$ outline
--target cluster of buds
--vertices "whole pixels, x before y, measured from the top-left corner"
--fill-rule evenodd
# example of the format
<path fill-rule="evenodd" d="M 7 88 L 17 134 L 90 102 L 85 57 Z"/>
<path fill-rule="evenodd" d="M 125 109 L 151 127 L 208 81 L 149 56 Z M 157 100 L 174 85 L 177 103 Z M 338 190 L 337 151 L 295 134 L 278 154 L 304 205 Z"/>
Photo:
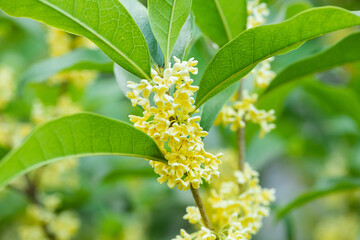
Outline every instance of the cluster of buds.
<path fill-rule="evenodd" d="M 130 116 L 130 120 L 133 122 L 135 127 L 146 133 L 153 138 L 163 153 L 168 162 L 167 164 L 153 161 L 149 161 L 151 165 L 160 176 L 157 180 L 161 183 L 167 182 L 168 186 L 173 189 L 176 185 L 179 190 L 188 190 L 191 186 L 196 189 L 203 183 L 203 179 L 210 183 L 212 176 L 219 176 L 218 165 L 222 162 L 218 159 L 222 154 L 214 155 L 205 151 L 202 139 L 208 134 L 199 125 L 200 117 L 191 115 L 197 113 L 193 96 L 198 87 L 192 85 L 193 81 L 189 73 L 196 74 L 198 71 L 196 67 L 197 63 L 193 58 L 188 61 L 181 61 L 175 57 L 175 64 L 165 69 L 161 72 L 152 71 L 152 81 L 143 80 L 139 83 L 128 81 L 128 87 L 133 90 L 126 94 L 131 100 L 133 106 L 139 105 L 144 109 L 143 116 Z"/>
<path fill-rule="evenodd" d="M 210 220 L 214 229 L 210 230 L 202 226 L 201 217 L 198 207 L 187 207 L 187 214 L 183 217 L 193 224 L 200 224 L 202 227 L 200 231 L 190 234 L 188 234 L 185 230 L 181 229 L 181 235 L 177 236 L 174 240 L 213 240 L 217 239 L 222 240 L 247 240 L 257 233 L 262 224 L 262 219 L 269 215 L 269 205 L 275 198 L 273 189 L 263 189 L 259 184 L 258 173 L 251 168 L 247 163 L 242 172 L 237 170 L 234 174 L 234 181 L 229 181 L 221 182 L 218 189 L 211 188 L 210 195 L 207 199 L 207 211 L 209 214 Z"/>
<path fill-rule="evenodd" d="M 56 57 L 61 56 L 77 48 L 84 48 L 93 49 L 97 46 L 89 40 L 83 37 L 72 35 L 68 33 L 54 28 L 50 28 L 47 39 L 48 44 L 49 48 L 49 52 L 51 57 Z M 90 84 L 96 79 L 98 74 L 97 71 L 89 70 L 72 70 L 59 73 L 49 78 L 48 82 L 55 85 L 60 84 L 67 83 L 71 83 L 79 89 L 83 89 Z"/>
<path fill-rule="evenodd" d="M 10 67 L 6 66 L 0 66 L 0 110 L 4 109 L 10 101 L 11 101 L 15 94 L 15 80 L 13 71 Z"/>
<path fill-rule="evenodd" d="M 26 240 L 30 239 L 43 240 L 49 240 L 54 238 L 61 240 L 68 240 L 73 239 L 77 232 L 80 226 L 80 222 L 77 215 L 71 211 L 63 211 L 59 213 L 56 212 L 59 206 L 61 200 L 55 195 L 51 195 L 42 198 L 43 206 L 32 204 L 28 206 L 26 210 L 26 214 L 22 222 L 18 228 L 20 239 Z"/>
<path fill-rule="evenodd" d="M 246 126 L 246 122 L 250 121 L 254 123 L 259 125 L 261 129 L 260 132 L 260 137 L 262 137 L 273 129 L 275 128 L 275 124 L 271 122 L 275 121 L 275 114 L 274 110 L 267 111 L 263 110 L 258 110 L 255 105 L 258 97 L 256 93 L 250 95 L 245 89 L 242 94 L 242 100 L 236 101 L 231 101 L 231 106 L 227 105 L 223 107 L 214 124 L 230 124 L 231 130 L 235 131 Z"/>
<path fill-rule="evenodd" d="M 36 124 L 40 124 L 56 118 L 60 117 L 77 113 L 81 111 L 83 109 L 78 104 L 74 103 L 70 97 L 66 95 L 62 95 L 57 101 L 57 104 L 48 106 L 44 104 L 40 101 L 39 100 L 34 103 L 32 107 L 31 116 L 31 120 Z"/>
<path fill-rule="evenodd" d="M 274 59 L 273 57 L 271 58 L 269 58 L 263 61 L 251 71 L 250 75 L 252 75 L 254 79 L 254 86 L 260 89 L 264 89 L 268 87 L 271 81 L 275 78 L 276 74 L 271 69 L 271 63 Z"/>
<path fill-rule="evenodd" d="M 252 0 L 254 1 L 249 1 L 247 5 L 247 11 L 248 15 L 247 24 L 247 28 L 251 28 L 256 27 L 262 25 L 266 22 L 266 18 L 270 13 L 267 7 L 267 4 L 265 3 L 260 3 L 260 0 Z"/>

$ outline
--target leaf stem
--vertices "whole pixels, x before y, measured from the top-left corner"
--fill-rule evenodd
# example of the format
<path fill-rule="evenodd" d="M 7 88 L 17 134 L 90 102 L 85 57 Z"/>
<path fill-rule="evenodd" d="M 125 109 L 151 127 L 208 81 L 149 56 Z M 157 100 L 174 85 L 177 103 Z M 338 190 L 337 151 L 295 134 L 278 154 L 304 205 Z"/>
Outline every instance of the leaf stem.
<path fill-rule="evenodd" d="M 245 127 L 242 128 L 240 127 L 237 132 L 238 148 L 238 162 L 239 170 L 242 171 L 244 170 L 244 165 L 246 160 L 245 145 Z M 241 80 L 240 86 L 238 92 L 238 100 L 240 100 L 241 101 L 243 97 L 242 95 L 243 85 L 244 80 L 245 79 Z"/>
<path fill-rule="evenodd" d="M 204 226 L 209 229 L 212 230 L 213 230 L 213 228 L 211 223 L 206 213 L 205 208 L 204 206 L 198 190 L 199 189 L 195 189 L 191 186 L 190 188 L 194 199 L 197 206 L 200 212 Z"/>

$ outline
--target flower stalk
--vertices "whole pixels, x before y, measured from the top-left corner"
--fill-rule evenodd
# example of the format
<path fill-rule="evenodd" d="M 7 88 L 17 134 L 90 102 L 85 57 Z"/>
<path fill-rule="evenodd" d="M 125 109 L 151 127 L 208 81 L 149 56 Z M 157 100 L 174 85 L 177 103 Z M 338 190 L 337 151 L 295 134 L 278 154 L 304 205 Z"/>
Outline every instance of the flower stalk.
<path fill-rule="evenodd" d="M 246 160 L 245 151 L 245 127 L 239 127 L 237 131 L 238 149 L 238 166 L 240 171 L 243 171 L 244 169 L 244 165 Z M 238 99 L 240 102 L 243 98 L 242 94 L 243 90 L 243 84 L 244 80 L 245 79 L 241 80 L 240 86 L 238 92 Z"/>
<path fill-rule="evenodd" d="M 200 196 L 199 191 L 198 189 L 195 189 L 191 186 L 190 188 L 194 199 L 197 206 L 200 212 L 201 217 L 204 225 L 205 227 L 211 230 L 213 230 L 212 224 L 211 223 L 206 213 L 204 205 Z"/>

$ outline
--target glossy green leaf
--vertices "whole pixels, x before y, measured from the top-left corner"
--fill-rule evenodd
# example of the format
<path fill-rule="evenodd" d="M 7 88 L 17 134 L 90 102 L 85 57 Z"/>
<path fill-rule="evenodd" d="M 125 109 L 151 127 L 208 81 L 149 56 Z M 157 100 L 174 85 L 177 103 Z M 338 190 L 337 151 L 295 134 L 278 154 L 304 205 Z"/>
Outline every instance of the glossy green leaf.
<path fill-rule="evenodd" d="M 82 113 L 61 118 L 47 123 L 33 131 L 21 145 L 12 151 L 0 161 L 0 188 L 7 184 L 16 177 L 51 162 L 71 157 L 76 157 L 100 155 L 118 155 L 140 157 L 162 162 L 167 162 L 153 139 L 141 131 L 126 123 L 93 114 Z"/>
<path fill-rule="evenodd" d="M 359 45 L 360 41 L 360 32 L 357 32 L 346 37 L 330 48 L 322 52 L 294 63 L 279 73 L 274 79 L 264 93 L 264 94 L 268 93 L 277 88 L 292 81 L 294 81 L 303 77 L 309 75 L 349 63 L 356 61 L 360 61 L 360 49 Z"/>
<path fill-rule="evenodd" d="M 281 208 L 277 211 L 277 217 L 280 218 L 284 217 L 288 213 L 296 208 L 300 207 L 313 200 L 327 196 L 336 193 L 345 191 L 360 190 L 360 179 L 358 178 L 343 177 L 339 178 L 327 179 L 321 182 L 312 190 L 301 195 L 293 201 L 285 206 Z"/>
<path fill-rule="evenodd" d="M 149 20 L 148 11 L 145 6 L 138 1 L 136 0 L 120 0 L 120 1 L 131 15 L 140 29 L 144 36 L 146 40 L 150 53 L 151 58 L 153 62 L 162 66 L 164 63 L 164 58 L 159 45 L 158 44 L 155 38 L 151 29 Z"/>
<path fill-rule="evenodd" d="M 193 10 L 197 26 L 200 28 L 202 32 L 206 35 L 213 41 L 220 46 L 222 46 L 233 39 L 246 29 L 247 13 L 246 0 L 193 0 Z"/>
<path fill-rule="evenodd" d="M 38 83 L 43 82 L 47 80 L 52 76 L 60 72 L 71 70 L 97 70 L 103 72 L 112 72 L 113 67 L 113 63 L 105 54 L 98 50 L 81 49 L 77 49 L 62 56 L 54 58 L 47 59 L 35 64 L 28 69 L 20 79 L 20 83 L 22 86 L 29 82 Z"/>
<path fill-rule="evenodd" d="M 360 16 L 340 8 L 332 7 L 321 7 L 306 11 L 282 23 L 257 27 L 245 31 L 232 41 L 225 45 L 213 58 L 207 68 L 203 76 L 199 86 L 200 88 L 197 94 L 196 103 L 197 109 L 208 100 L 216 95 L 243 77 L 248 73 L 261 61 L 277 54 L 291 49 L 303 42 L 327 33 L 352 26 L 360 25 Z"/>
<path fill-rule="evenodd" d="M 209 131 L 220 112 L 222 108 L 234 95 L 237 91 L 238 91 L 240 83 L 235 83 L 235 84 L 229 87 L 220 93 L 215 97 L 206 102 L 201 109 L 200 115 L 201 117 L 200 125 L 205 131 Z"/>
<path fill-rule="evenodd" d="M 360 109 L 360 100 L 357 94 L 351 88 L 335 86 L 331 86 L 315 81 L 307 81 L 304 85 L 304 89 L 315 97 L 321 102 L 324 109 L 327 108 L 332 112 L 338 114 L 345 114 L 349 116 L 354 119 L 360 128 L 360 111 L 354 111 L 354 109 Z"/>
<path fill-rule="evenodd" d="M 92 41 L 97 45 L 113 60 L 118 64 L 127 70 L 142 78 L 150 78 L 150 64 L 151 64 L 149 51 L 144 37 L 135 22 L 127 11 L 118 0 L 103 0 L 99 1 L 81 0 L 0 0 L 0 9 L 12 16 L 19 17 L 28 17 L 54 27 L 79 35 L 86 37 Z"/>
<path fill-rule="evenodd" d="M 174 46 L 178 38 L 180 32 L 186 20 L 190 13 L 191 7 L 191 0 L 149 0 L 148 3 L 149 15 L 151 27 L 155 37 L 157 40 L 164 55 L 165 64 L 168 64 Z"/>
<path fill-rule="evenodd" d="M 180 32 L 180 34 L 175 44 L 170 57 L 170 60 L 173 61 L 172 56 L 175 56 L 181 60 L 186 60 L 188 59 L 184 59 L 188 50 L 189 50 L 190 44 L 192 39 L 193 39 L 195 32 L 195 24 L 194 15 L 190 14 L 187 19 L 182 28 Z"/>
<path fill-rule="evenodd" d="M 310 3 L 306 1 L 298 1 L 300 2 L 291 3 L 286 6 L 286 9 L 284 15 L 284 19 L 288 19 L 298 14 L 303 11 L 310 9 L 312 7 Z"/>

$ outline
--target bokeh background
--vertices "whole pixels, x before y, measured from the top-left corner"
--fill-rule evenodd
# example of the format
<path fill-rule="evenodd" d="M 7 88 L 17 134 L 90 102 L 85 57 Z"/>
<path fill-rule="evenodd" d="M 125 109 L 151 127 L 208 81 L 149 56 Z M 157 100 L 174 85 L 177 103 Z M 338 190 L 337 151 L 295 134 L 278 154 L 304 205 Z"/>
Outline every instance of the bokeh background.
<path fill-rule="evenodd" d="M 360 240 L 360 62 L 340 67 L 307 77 L 270 96 L 264 104 L 264 108 L 277 110 L 276 129 L 261 140 L 258 136 L 258 128 L 250 125 L 246 132 L 247 160 L 260 173 L 262 186 L 276 189 L 276 202 L 272 207 L 272 215 L 265 220 L 263 228 L 254 239 L 259 240 Z M 181 228 L 192 230 L 183 218 L 186 206 L 194 205 L 190 192 L 178 192 L 158 183 L 151 167 L 142 159 L 133 159 L 114 157 L 93 157 L 66 160 L 44 167 L 16 180 L 12 185 L 0 193 L 0 240 L 37 239 L 38 218 L 53 214 L 57 216 L 52 228 L 67 229 L 59 239 L 142 240 L 169 240 L 176 236 Z M 50 77 L 45 73 L 59 62 L 49 63 L 49 69 L 35 66 L 50 58 L 62 56 L 74 50 L 96 48 L 86 40 L 45 26 L 32 20 L 11 18 L 0 12 L 0 159 L 23 139 L 33 127 L 56 117 L 83 111 L 95 112 L 128 122 L 128 115 L 140 112 L 133 108 L 118 86 L 110 66 L 103 66 L 103 71 L 69 70 Z M 312 6 L 334 5 L 355 11 L 360 9 L 360 0 L 318 0 L 308 1 L 268 0 L 271 15 L 268 22 L 278 22 Z M 272 64 L 274 72 L 279 72 L 295 61 L 322 51 L 357 29 L 353 28 L 333 33 L 305 43 L 302 47 L 285 55 L 277 56 Z M 225 127 L 216 125 L 205 140 L 207 148 L 214 152 L 223 151 L 225 159 L 236 158 L 236 135 Z M 200 37 L 193 41 L 188 56 L 199 59 L 199 68 L 204 68 L 216 50 L 208 38 Z M 282 218 L 277 218 L 285 206 L 305 193 L 299 204 Z M 48 212 L 39 212 L 30 197 L 35 193 L 46 205 Z M 43 78 L 47 81 L 24 84 L 24 78 Z M 306 197 L 311 198 L 319 197 L 312 201 L 306 202 Z M 350 184 L 357 182 L 357 187 Z"/>

